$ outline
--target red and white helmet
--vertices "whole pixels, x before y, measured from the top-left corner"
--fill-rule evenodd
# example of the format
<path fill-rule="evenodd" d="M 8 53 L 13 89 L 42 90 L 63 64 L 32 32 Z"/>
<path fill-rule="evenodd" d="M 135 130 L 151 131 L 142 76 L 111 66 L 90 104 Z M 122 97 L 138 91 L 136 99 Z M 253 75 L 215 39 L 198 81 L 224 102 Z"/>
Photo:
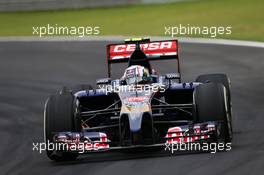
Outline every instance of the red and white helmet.
<path fill-rule="evenodd" d="M 125 71 L 124 77 L 127 84 L 129 85 L 134 84 L 138 84 L 138 83 L 140 84 L 149 82 L 150 78 L 150 74 L 148 69 L 142 66 L 137 65 L 133 65 L 133 66 L 128 67 Z"/>

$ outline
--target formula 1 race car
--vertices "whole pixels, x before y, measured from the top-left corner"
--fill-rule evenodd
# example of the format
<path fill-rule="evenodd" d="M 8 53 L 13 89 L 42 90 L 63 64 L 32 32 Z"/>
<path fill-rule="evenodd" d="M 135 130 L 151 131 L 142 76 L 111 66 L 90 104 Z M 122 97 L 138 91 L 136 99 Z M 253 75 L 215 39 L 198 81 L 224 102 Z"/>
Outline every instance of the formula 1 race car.
<path fill-rule="evenodd" d="M 194 82 L 182 82 L 180 68 L 178 53 L 178 40 L 156 41 L 152 42 L 148 39 L 135 38 L 127 40 L 123 43 L 119 44 L 111 44 L 107 46 L 107 56 L 108 78 L 97 79 L 97 84 L 98 88 L 94 88 L 90 85 L 82 85 L 71 88 L 64 87 L 59 93 L 50 96 L 46 102 L 44 116 L 44 133 L 45 141 L 48 145 L 47 152 L 48 157 L 53 160 L 71 160 L 76 159 L 78 155 L 83 153 L 98 152 L 134 148 L 162 146 L 166 144 L 171 144 L 201 142 L 220 142 L 227 143 L 232 141 L 232 126 L 230 84 L 229 78 L 224 74 L 208 74 L 198 76 Z M 176 60 L 176 72 L 163 75 L 159 75 L 152 68 L 150 62 L 157 60 Z M 119 79 L 111 79 L 111 65 L 117 63 L 125 63 L 128 62 L 128 67 L 125 72 L 124 76 Z"/>

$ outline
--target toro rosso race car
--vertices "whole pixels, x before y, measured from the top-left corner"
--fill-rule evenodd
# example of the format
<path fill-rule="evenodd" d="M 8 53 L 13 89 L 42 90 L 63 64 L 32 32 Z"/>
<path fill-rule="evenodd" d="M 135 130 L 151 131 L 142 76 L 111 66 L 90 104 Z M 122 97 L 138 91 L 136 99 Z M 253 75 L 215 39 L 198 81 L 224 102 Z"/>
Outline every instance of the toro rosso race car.
<path fill-rule="evenodd" d="M 198 76 L 194 82 L 182 82 L 180 68 L 178 53 L 178 44 L 177 40 L 156 41 L 152 42 L 148 39 L 130 39 L 120 44 L 111 44 L 107 46 L 107 56 L 108 78 L 97 79 L 97 88 L 94 88 L 90 85 L 81 85 L 71 88 L 64 87 L 56 94 L 50 96 L 46 102 L 44 116 L 44 129 L 45 141 L 48 145 L 47 152 L 48 157 L 53 160 L 71 160 L 76 159 L 79 154 L 87 153 L 144 147 L 164 146 L 166 144 L 172 144 L 200 142 L 221 142 L 226 143 L 231 141 L 232 137 L 232 126 L 230 84 L 228 77 L 224 74 L 208 74 Z M 160 60 L 170 60 L 176 63 L 176 69 L 174 73 L 170 73 L 163 75 L 159 75 L 151 66 L 151 61 Z M 111 65 L 117 63 L 127 63 L 129 65 L 120 79 L 111 79 Z"/>

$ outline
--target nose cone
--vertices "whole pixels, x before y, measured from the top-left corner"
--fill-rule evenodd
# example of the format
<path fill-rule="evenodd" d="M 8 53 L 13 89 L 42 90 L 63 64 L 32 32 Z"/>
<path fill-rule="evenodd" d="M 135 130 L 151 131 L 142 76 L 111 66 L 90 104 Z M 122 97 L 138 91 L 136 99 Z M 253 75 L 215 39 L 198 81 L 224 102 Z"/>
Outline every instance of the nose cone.
<path fill-rule="evenodd" d="M 128 115 L 130 130 L 132 132 L 137 132 L 141 130 L 142 122 L 143 113 L 141 112 L 136 112 L 132 113 L 129 113 Z"/>

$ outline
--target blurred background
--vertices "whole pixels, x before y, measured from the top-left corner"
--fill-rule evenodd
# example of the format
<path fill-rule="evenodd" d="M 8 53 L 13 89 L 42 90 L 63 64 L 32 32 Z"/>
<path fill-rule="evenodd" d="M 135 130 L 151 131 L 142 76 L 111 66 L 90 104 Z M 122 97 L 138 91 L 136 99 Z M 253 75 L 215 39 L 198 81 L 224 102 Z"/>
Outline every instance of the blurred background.
<path fill-rule="evenodd" d="M 232 26 L 232 35 L 219 35 L 215 38 L 218 38 L 258 41 L 264 41 L 264 0 L 0 0 L 0 36 L 32 36 L 32 27 L 37 26 L 55 25 L 62 26 L 100 26 L 100 35 L 106 36 L 164 36 L 164 26 L 188 25 L 202 27 L 221 26 L 225 27 Z M 210 35 L 202 35 L 196 34 L 194 35 L 182 35 L 174 37 L 200 37 L 210 38 Z"/>
<path fill-rule="evenodd" d="M 54 9 L 52 10 L 65 9 L 87 8 L 100 7 L 111 7 L 123 5 L 132 5 L 141 4 L 162 3 L 166 3 L 184 1 L 189 1 L 187 0 L 1 0 L 0 3 L 1 3 L 0 10 L 3 11 L 28 11 L 45 10 L 49 10 Z"/>

